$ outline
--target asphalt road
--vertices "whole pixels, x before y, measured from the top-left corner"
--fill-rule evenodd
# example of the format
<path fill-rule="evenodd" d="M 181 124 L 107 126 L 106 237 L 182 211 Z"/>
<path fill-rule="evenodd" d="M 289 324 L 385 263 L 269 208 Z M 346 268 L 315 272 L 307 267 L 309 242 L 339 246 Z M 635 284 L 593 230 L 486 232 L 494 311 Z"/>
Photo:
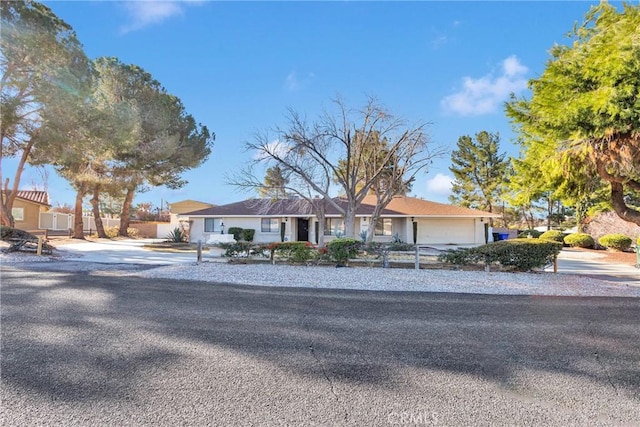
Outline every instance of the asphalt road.
<path fill-rule="evenodd" d="M 123 276 L 115 270 L 104 274 L 29 271 L 3 266 L 1 271 L 2 406 L 0 423 L 4 426 L 53 425 L 168 425 L 263 426 L 297 425 L 346 426 L 425 425 L 637 425 L 640 419 L 640 299 L 602 298 L 572 298 L 403 293 L 271 288 L 141 279 Z"/>

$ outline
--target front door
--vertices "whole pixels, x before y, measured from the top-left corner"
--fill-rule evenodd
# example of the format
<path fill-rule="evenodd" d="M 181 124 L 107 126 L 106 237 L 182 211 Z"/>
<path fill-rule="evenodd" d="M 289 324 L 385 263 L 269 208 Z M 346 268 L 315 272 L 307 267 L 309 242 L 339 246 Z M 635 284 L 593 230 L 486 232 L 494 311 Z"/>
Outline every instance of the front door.
<path fill-rule="evenodd" d="M 297 221 L 297 241 L 308 241 L 309 237 L 309 221 L 308 219 L 298 218 Z"/>

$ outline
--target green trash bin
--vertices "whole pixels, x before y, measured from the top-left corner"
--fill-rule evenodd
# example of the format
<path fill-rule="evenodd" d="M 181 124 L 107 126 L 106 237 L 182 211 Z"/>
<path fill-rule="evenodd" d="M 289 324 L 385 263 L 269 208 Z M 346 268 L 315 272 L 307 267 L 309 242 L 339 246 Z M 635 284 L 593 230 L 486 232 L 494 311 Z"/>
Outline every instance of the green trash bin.
<path fill-rule="evenodd" d="M 636 255 L 636 263 L 635 267 L 638 268 L 640 268 L 640 244 L 637 244 L 635 249 Z"/>

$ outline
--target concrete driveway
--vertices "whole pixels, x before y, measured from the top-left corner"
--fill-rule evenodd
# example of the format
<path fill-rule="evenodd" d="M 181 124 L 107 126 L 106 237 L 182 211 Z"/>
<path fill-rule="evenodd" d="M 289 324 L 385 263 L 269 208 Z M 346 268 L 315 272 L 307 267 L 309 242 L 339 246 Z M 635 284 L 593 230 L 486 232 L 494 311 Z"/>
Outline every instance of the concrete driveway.
<path fill-rule="evenodd" d="M 98 242 L 89 241 L 62 245 L 56 248 L 64 254 L 65 260 L 99 263 L 122 264 L 164 265 L 197 262 L 197 255 L 193 252 L 161 252 L 145 249 L 143 246 L 150 243 L 163 241 L 164 239 L 130 239 L 126 240 L 115 240 L 111 241 L 105 240 Z"/>
<path fill-rule="evenodd" d="M 561 274 L 570 274 L 601 278 L 605 280 L 617 282 L 632 283 L 640 286 L 640 270 L 632 265 L 613 263 L 606 262 L 602 256 L 596 253 L 592 252 L 577 251 L 565 248 L 563 249 L 558 257 L 558 272 Z M 553 271 L 553 267 L 548 267 L 544 271 Z"/>

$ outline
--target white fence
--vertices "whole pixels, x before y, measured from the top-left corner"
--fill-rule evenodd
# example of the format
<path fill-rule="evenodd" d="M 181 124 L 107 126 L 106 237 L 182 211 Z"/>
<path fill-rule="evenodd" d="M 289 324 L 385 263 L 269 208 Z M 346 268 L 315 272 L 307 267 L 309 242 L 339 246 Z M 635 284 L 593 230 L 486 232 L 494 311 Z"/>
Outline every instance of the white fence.
<path fill-rule="evenodd" d="M 73 228 L 74 216 L 75 215 L 69 214 L 50 212 L 40 213 L 39 220 L 39 229 L 56 230 L 68 230 Z"/>
<path fill-rule="evenodd" d="M 54 212 L 46 212 L 40 213 L 39 222 L 39 229 L 45 230 L 68 230 L 74 228 L 74 215 Z M 83 216 L 83 230 L 88 233 L 96 230 L 95 219 L 91 216 Z M 103 224 L 105 228 L 112 227 L 119 227 L 120 223 L 120 218 L 102 218 Z"/>
<path fill-rule="evenodd" d="M 84 232 L 92 233 L 92 232 L 96 231 L 96 227 L 95 220 L 93 216 L 83 216 L 83 228 Z M 118 218 L 115 219 L 111 218 L 102 218 L 103 228 L 117 227 L 121 226 L 120 225 L 120 219 Z"/>

